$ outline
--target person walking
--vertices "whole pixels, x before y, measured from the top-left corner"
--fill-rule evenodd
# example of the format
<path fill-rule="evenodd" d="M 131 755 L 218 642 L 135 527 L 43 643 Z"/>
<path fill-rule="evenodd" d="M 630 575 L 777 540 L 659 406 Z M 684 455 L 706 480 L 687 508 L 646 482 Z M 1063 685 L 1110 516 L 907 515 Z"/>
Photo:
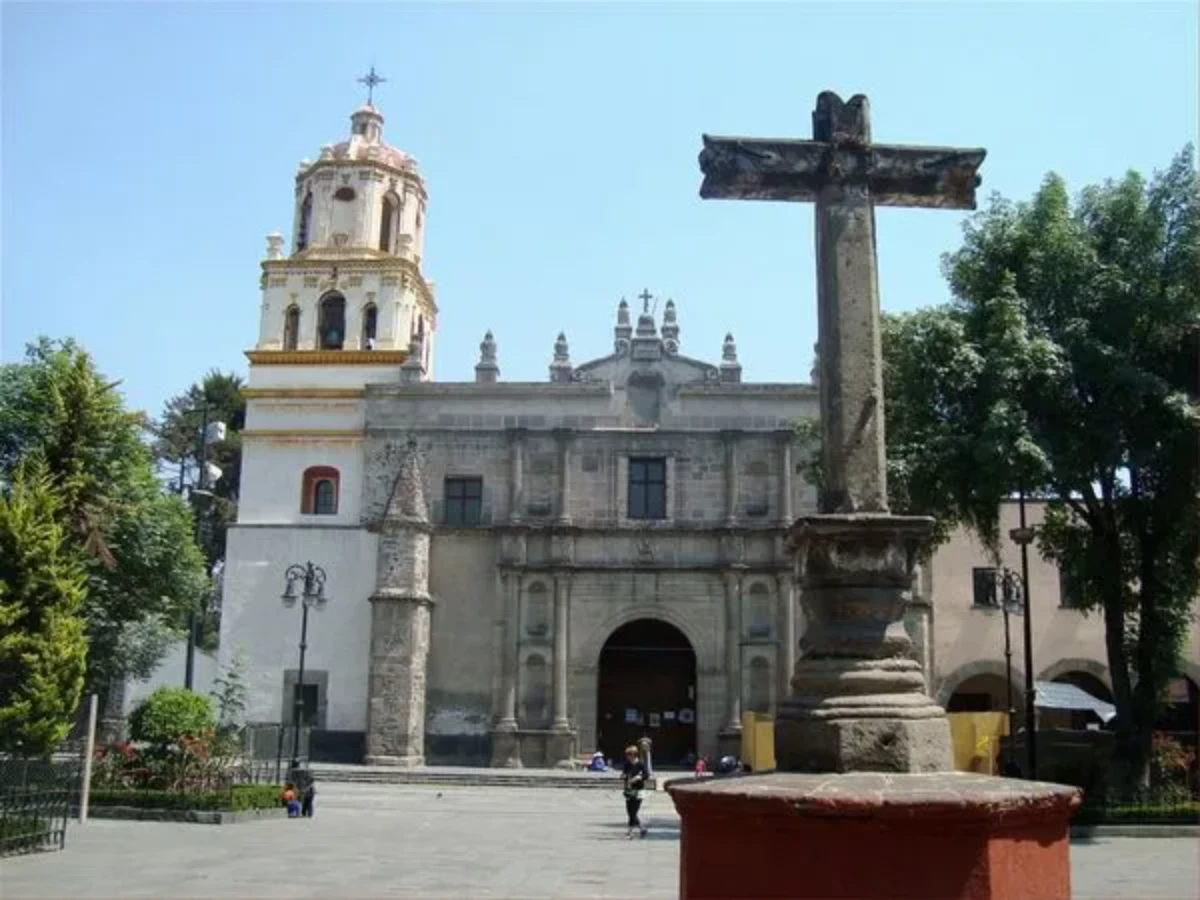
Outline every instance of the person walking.
<path fill-rule="evenodd" d="M 645 763 L 641 760 L 637 746 L 631 745 L 625 749 L 625 762 L 623 770 L 623 790 L 628 821 L 627 826 L 627 838 L 632 839 L 636 830 L 643 838 L 647 833 L 647 828 L 640 822 L 639 813 L 642 802 L 642 793 L 649 776 Z"/>

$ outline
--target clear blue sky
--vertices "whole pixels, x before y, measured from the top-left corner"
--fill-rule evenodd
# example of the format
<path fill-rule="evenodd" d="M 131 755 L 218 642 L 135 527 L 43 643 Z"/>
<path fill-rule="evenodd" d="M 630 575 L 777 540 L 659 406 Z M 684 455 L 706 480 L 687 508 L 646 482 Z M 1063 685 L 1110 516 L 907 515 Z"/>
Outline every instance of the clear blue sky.
<path fill-rule="evenodd" d="M 431 193 L 425 263 L 441 307 L 437 377 L 470 380 L 484 329 L 495 329 L 505 379 L 543 380 L 557 331 L 566 330 L 576 362 L 609 352 L 616 303 L 645 289 L 678 303 L 684 353 L 715 360 L 725 331 L 735 332 L 747 380 L 807 379 L 815 333 L 812 209 L 795 205 L 704 201 L 698 199 L 700 133 L 808 137 L 813 99 L 822 88 L 871 96 L 876 140 L 987 147 L 983 190 L 1025 199 L 1049 169 L 1063 173 L 1073 189 L 1132 169 L 1160 169 L 1197 131 L 1197 4 L 895 3 L 883 5 L 385 4 L 3 4 L 3 359 L 14 360 L 37 334 L 78 338 L 125 388 L 130 404 L 157 413 L 165 399 L 213 367 L 241 371 L 257 333 L 259 264 L 268 231 L 290 232 L 295 164 L 348 134 L 348 113 L 364 99 L 356 80 L 372 63 L 390 80 L 376 93 L 389 141 L 417 157 Z M 878 234 L 883 306 L 900 311 L 945 300 L 939 257 L 958 245 L 963 213 L 882 210 Z"/>

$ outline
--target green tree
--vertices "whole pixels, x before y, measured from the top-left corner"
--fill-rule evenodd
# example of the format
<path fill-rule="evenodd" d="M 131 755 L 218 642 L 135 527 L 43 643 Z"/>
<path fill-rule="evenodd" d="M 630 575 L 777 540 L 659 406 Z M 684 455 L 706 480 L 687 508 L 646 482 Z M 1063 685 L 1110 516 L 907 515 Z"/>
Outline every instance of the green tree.
<path fill-rule="evenodd" d="M 154 445 L 156 459 L 173 477 L 182 472 L 186 481 L 196 484 L 201 462 L 200 430 L 205 417 L 199 412 L 206 406 L 208 420 L 226 423 L 225 439 L 208 445 L 204 452 L 207 461 L 221 468 L 221 476 L 214 484 L 205 484 L 212 496 L 195 495 L 194 509 L 199 525 L 197 540 L 211 573 L 222 571 L 228 527 L 236 521 L 241 462 L 241 433 L 245 419 L 245 400 L 241 393 L 243 385 L 240 376 L 213 370 L 183 393 L 168 400 L 155 427 L 156 439 Z M 199 621 L 198 639 L 201 646 L 214 647 L 219 633 L 219 588 Z M 214 588 L 219 587 L 220 575 L 214 576 Z"/>
<path fill-rule="evenodd" d="M 146 653 L 127 655 L 130 631 L 157 621 L 178 629 L 184 621 L 188 605 L 198 603 L 208 589 L 202 560 L 193 542 L 190 512 L 180 499 L 163 492 L 155 474 L 144 415 L 126 410 L 116 385 L 104 379 L 89 356 L 72 341 L 55 342 L 44 338 L 28 348 L 25 362 L 0 366 L 0 479 L 11 478 L 19 461 L 29 455 L 40 455 L 59 498 L 58 517 L 88 576 L 84 612 L 88 635 L 88 685 L 101 694 L 112 679 L 127 675 L 145 676 L 158 660 Z"/>
<path fill-rule="evenodd" d="M 48 756 L 67 735 L 82 694 L 87 652 L 84 624 L 81 614 L 85 592 L 85 575 L 60 523 L 60 499 L 42 461 L 33 456 L 12 473 L 12 480 L 0 497 L 0 751 L 26 757 Z"/>
<path fill-rule="evenodd" d="M 896 509 L 937 514 L 947 526 L 964 523 L 997 551 L 1000 501 L 1022 488 L 1048 502 L 1038 549 L 1067 573 L 1086 607 L 1102 614 L 1117 717 L 1118 757 L 1126 787 L 1144 779 L 1150 757 L 1153 724 L 1166 683 L 1176 673 L 1200 578 L 1200 396 L 1200 185 L 1189 147 L 1148 182 L 1136 173 L 1085 189 L 1073 205 L 1061 178 L 1049 175 L 1030 203 L 1014 203 L 998 198 L 967 223 L 964 245 L 944 261 L 954 300 L 950 306 L 889 318 L 885 325 L 888 441 Z"/>

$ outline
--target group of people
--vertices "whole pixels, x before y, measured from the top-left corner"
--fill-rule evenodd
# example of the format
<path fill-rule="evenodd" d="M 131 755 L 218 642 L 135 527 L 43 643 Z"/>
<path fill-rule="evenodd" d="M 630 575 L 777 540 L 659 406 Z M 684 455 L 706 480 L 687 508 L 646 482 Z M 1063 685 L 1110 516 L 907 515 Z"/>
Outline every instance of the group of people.
<path fill-rule="evenodd" d="M 297 769 L 292 774 L 292 779 L 285 784 L 280 796 L 281 803 L 286 809 L 288 818 L 304 817 L 311 818 L 314 812 L 315 788 L 315 781 L 309 771 Z"/>

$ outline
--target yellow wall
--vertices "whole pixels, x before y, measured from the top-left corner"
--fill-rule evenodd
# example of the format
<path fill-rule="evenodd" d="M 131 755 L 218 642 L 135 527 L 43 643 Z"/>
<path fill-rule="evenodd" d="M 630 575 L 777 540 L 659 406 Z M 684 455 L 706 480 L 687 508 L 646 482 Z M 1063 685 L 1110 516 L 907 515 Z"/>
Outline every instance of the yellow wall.
<path fill-rule="evenodd" d="M 742 733 L 741 756 L 742 761 L 749 764 L 753 772 L 773 771 L 776 767 L 774 749 L 774 719 L 767 715 L 748 712 L 742 715 Z"/>
<path fill-rule="evenodd" d="M 995 774 L 998 769 L 997 759 L 1001 736 L 1008 734 L 1008 715 L 1004 712 L 949 713 L 955 769 L 962 771 L 971 771 Z"/>

